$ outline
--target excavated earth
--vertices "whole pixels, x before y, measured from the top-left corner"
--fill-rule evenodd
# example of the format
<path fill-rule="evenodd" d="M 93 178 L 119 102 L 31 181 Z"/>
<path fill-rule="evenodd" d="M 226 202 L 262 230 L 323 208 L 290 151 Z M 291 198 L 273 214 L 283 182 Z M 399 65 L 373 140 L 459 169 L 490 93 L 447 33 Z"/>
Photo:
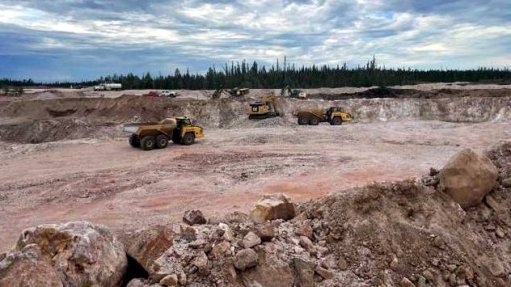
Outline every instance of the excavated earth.
<path fill-rule="evenodd" d="M 280 228 L 290 228 L 306 219 L 323 238 L 315 238 L 314 244 L 325 244 L 337 265 L 333 281 L 322 281 L 325 286 L 378 286 L 390 281 L 397 283 L 405 277 L 417 283 L 428 269 L 426 276 L 451 276 L 472 286 L 509 286 L 510 259 L 507 233 L 511 232 L 509 190 L 500 186 L 492 195 L 499 203 L 498 207 L 484 205 L 459 214 L 442 195 L 414 182 L 432 167 L 441 168 L 452 155 L 467 147 L 482 153 L 511 139 L 511 91 L 509 86 L 494 88 L 456 88 L 444 85 L 439 88 L 412 87 L 387 89 L 341 90 L 324 89 L 309 91 L 310 100 L 282 99 L 280 103 L 284 117 L 250 122 L 246 117 L 245 108 L 251 97 L 258 97 L 270 91 L 256 90 L 244 98 L 210 100 L 208 91 L 189 92 L 181 91 L 176 99 L 157 99 L 131 95 L 68 91 L 37 91 L 18 98 L 0 97 L 0 252 L 9 249 L 23 229 L 40 224 L 84 220 L 105 225 L 117 232 L 144 227 L 179 222 L 185 210 L 201 209 L 208 218 L 220 217 L 229 212 L 238 211 L 247 212 L 263 194 L 284 193 L 298 203 L 303 216 Z M 144 152 L 130 147 L 120 127 L 126 122 L 151 121 L 187 114 L 205 128 L 206 138 L 191 146 L 170 145 L 167 149 Z M 338 105 L 353 114 L 355 121 L 338 126 L 297 126 L 293 113 L 300 108 L 323 108 Z M 509 175 L 509 146 L 493 150 L 492 159 L 504 174 Z M 343 244 L 334 244 L 327 234 L 334 234 L 343 240 Z M 395 180 L 407 180 L 401 183 L 367 184 Z M 494 235 L 497 227 L 504 233 L 504 237 Z"/>

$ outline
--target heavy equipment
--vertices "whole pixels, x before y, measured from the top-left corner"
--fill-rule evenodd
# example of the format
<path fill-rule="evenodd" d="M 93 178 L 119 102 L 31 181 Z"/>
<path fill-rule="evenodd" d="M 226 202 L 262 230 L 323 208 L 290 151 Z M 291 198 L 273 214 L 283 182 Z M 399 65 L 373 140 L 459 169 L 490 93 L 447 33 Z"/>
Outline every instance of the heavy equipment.
<path fill-rule="evenodd" d="M 250 90 L 249 88 L 241 88 L 235 87 L 235 88 L 227 90 L 227 89 L 220 88 L 216 90 L 215 91 L 212 95 L 213 100 L 214 99 L 217 99 L 221 97 L 222 93 L 226 93 L 227 94 L 231 97 L 239 97 L 247 94 L 251 91 Z"/>
<path fill-rule="evenodd" d="M 249 88 L 240 88 L 236 87 L 228 91 L 228 92 L 231 96 L 236 97 L 242 96 L 247 94 L 251 91 L 250 90 Z"/>
<path fill-rule="evenodd" d="M 353 118 L 351 114 L 343 110 L 339 107 L 331 107 L 325 110 L 317 109 L 298 110 L 296 113 L 298 120 L 298 125 L 317 125 L 321 122 L 328 122 L 332 125 L 340 125 L 346 121 L 351 121 Z"/>
<path fill-rule="evenodd" d="M 130 133 L 129 142 L 132 147 L 141 148 L 144 150 L 151 150 L 155 148 L 166 148 L 170 139 L 175 143 L 183 145 L 190 145 L 194 143 L 196 138 L 203 138 L 204 136 L 202 127 L 194 125 L 191 119 L 187 117 L 177 117 L 175 118 L 166 118 L 159 122 L 151 123 L 130 123 L 124 125 L 123 130 Z"/>
<path fill-rule="evenodd" d="M 256 100 L 250 103 L 248 111 L 249 119 L 262 119 L 280 116 L 282 115 L 280 108 L 277 103 L 276 97 L 273 93 L 269 95 L 263 96 L 260 100 Z"/>
<path fill-rule="evenodd" d="M 297 89 L 291 89 L 290 86 L 286 86 L 285 88 L 281 89 L 281 95 L 282 97 L 286 97 L 302 99 L 306 99 L 307 97 L 307 93 L 301 90 Z"/>

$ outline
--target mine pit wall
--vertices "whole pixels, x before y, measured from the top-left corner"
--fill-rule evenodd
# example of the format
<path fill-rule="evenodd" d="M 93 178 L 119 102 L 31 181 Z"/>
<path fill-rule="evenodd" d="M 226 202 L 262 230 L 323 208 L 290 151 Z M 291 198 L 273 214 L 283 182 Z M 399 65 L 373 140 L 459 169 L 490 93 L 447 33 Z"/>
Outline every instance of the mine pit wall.
<path fill-rule="evenodd" d="M 150 99 L 138 96 L 124 96 L 116 99 L 99 98 L 46 100 L 42 101 L 16 101 L 0 108 L 0 140 L 10 142 L 33 143 L 93 137 L 98 138 L 109 138 L 126 136 L 121 130 L 121 124 L 128 122 L 140 122 L 157 121 L 163 118 L 186 115 L 196 119 L 197 123 L 207 128 L 233 128 L 264 127 L 264 121 L 249 121 L 247 115 L 248 99 L 193 100 L 187 99 Z M 296 119 L 293 115 L 298 109 L 311 108 L 320 108 L 325 109 L 331 106 L 340 106 L 353 115 L 356 122 L 396 121 L 405 120 L 431 120 L 474 123 L 489 121 L 511 121 L 511 96 L 490 97 L 477 96 L 434 98 L 400 98 L 352 99 L 329 101 L 317 99 L 304 100 L 292 99 L 279 99 L 284 116 L 276 125 L 295 125 Z"/>
<path fill-rule="evenodd" d="M 419 99 L 415 98 L 395 99 L 383 98 L 373 99 L 354 99 L 330 101 L 314 100 L 304 101 L 292 99 L 288 100 L 283 104 L 285 113 L 287 119 L 298 109 L 315 108 L 325 109 L 331 106 L 339 106 L 354 116 L 355 121 L 360 122 L 388 121 L 409 120 L 434 120 L 450 122 L 469 122 L 473 123 L 489 121 L 506 121 L 511 120 L 511 96 L 503 97 L 465 97 L 453 98 Z"/>

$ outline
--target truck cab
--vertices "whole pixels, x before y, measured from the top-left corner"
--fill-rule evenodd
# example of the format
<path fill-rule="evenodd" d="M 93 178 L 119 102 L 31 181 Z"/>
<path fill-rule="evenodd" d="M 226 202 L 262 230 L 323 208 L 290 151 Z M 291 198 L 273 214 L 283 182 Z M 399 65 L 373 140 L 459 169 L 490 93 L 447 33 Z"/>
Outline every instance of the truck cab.
<path fill-rule="evenodd" d="M 196 138 L 203 138 L 204 136 L 202 127 L 195 125 L 191 119 L 187 117 L 176 117 L 176 127 L 172 133 L 172 142 L 186 145 L 190 145 L 194 143 Z"/>

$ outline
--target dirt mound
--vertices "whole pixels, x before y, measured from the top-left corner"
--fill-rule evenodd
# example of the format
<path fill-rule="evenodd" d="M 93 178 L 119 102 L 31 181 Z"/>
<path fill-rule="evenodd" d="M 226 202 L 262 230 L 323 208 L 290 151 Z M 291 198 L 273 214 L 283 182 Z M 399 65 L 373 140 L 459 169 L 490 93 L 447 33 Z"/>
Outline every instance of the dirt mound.
<path fill-rule="evenodd" d="M 89 137 L 109 136 L 105 129 L 110 126 L 110 138 L 122 135 L 118 126 L 128 122 L 145 122 L 158 121 L 164 118 L 188 115 L 197 120 L 198 124 L 208 127 L 223 127 L 230 124 L 234 118 L 238 118 L 245 114 L 243 106 L 239 101 L 223 100 L 210 102 L 186 99 L 182 100 L 174 100 L 162 98 L 151 98 L 129 95 L 125 95 L 118 98 L 75 98 L 44 100 L 15 101 L 1 107 L 0 114 L 5 117 L 18 120 L 0 124 L 1 135 L 0 140 L 18 142 L 32 143 Z"/>

